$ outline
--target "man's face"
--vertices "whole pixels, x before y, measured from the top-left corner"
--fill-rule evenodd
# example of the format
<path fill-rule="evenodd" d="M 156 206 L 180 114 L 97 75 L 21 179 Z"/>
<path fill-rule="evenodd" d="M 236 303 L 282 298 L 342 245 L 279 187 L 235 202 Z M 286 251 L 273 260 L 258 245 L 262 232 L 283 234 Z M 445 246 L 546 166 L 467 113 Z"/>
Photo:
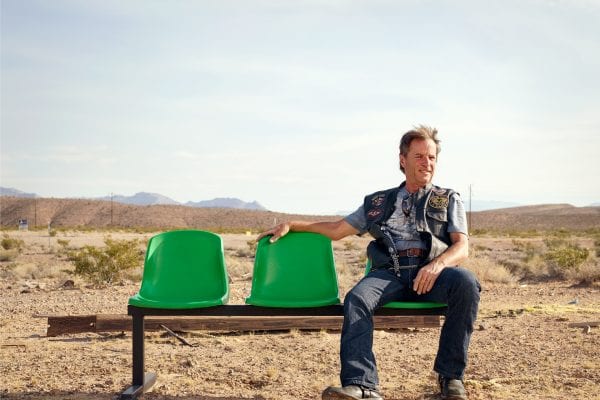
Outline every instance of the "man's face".
<path fill-rule="evenodd" d="M 415 139 L 411 142 L 407 156 L 400 154 L 400 164 L 404 169 L 407 185 L 415 185 L 419 187 L 425 186 L 432 180 L 435 170 L 437 158 L 437 150 L 435 142 L 430 139 Z"/>

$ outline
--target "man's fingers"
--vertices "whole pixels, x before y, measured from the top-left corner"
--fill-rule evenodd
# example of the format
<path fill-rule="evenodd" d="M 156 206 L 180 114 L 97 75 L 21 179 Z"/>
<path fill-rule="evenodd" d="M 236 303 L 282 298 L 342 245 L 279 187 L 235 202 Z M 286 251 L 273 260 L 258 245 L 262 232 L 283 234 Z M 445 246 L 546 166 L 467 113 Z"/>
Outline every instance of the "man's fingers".
<path fill-rule="evenodd" d="M 433 274 L 428 271 L 421 269 L 418 273 L 414 281 L 413 290 L 419 294 L 423 294 L 429 292 L 432 288 L 435 282 L 436 278 Z"/>
<path fill-rule="evenodd" d="M 263 237 L 271 235 L 272 237 L 268 240 L 272 243 L 273 243 L 286 234 L 289 230 L 289 226 L 286 224 L 280 224 L 266 231 L 259 234 L 257 238 L 257 241 L 263 238 Z"/>
<path fill-rule="evenodd" d="M 413 290 L 419 294 L 421 294 L 421 290 L 424 283 L 423 274 L 423 269 L 421 269 L 418 273 L 413 283 Z"/>

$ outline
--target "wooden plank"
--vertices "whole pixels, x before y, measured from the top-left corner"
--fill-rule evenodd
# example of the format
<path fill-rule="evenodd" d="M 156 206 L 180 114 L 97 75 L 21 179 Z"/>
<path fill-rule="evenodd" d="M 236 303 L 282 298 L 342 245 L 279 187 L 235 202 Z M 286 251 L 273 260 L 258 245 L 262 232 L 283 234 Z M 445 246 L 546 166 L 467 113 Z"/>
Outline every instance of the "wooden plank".
<path fill-rule="evenodd" d="M 288 308 L 266 307 L 250 305 L 229 304 L 225 305 L 204 308 L 182 309 L 164 309 L 139 307 L 128 305 L 128 315 L 161 316 L 219 316 L 223 317 L 252 316 L 343 316 L 343 305 L 339 304 L 326 306 L 299 308 Z M 415 309 L 387 308 L 383 307 L 376 310 L 375 315 L 391 315 L 395 316 L 404 315 L 410 316 L 421 315 L 445 315 L 446 307 L 438 308 Z"/>
<path fill-rule="evenodd" d="M 96 315 L 81 315 L 79 316 L 48 316 L 48 323 L 47 336 L 55 336 L 63 334 L 89 332 L 96 332 Z"/>
<path fill-rule="evenodd" d="M 588 326 L 591 327 L 596 327 L 600 326 L 600 321 L 592 321 L 588 322 L 569 323 L 568 326 L 569 327 L 575 327 L 584 328 Z"/>
<path fill-rule="evenodd" d="M 343 316 L 204 316 L 180 317 L 145 317 L 145 331 L 159 331 L 163 329 L 159 325 L 164 325 L 175 331 L 192 331 L 196 330 L 219 331 L 272 331 L 296 329 L 303 330 L 341 330 Z M 48 336 L 56 336 L 62 334 L 90 332 L 132 331 L 132 317 L 125 315 L 112 315 L 106 314 L 93 316 L 58 316 L 48 317 Z M 396 329 L 413 327 L 424 328 L 440 328 L 440 316 L 434 315 L 423 315 L 415 316 L 397 315 L 374 316 L 375 329 Z"/>

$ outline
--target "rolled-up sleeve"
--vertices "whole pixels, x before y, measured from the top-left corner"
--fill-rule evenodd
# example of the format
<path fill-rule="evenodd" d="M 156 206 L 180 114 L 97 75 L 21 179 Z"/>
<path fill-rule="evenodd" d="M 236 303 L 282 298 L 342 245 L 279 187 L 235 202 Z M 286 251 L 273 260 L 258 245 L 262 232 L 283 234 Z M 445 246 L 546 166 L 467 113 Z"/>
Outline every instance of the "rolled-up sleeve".
<path fill-rule="evenodd" d="M 468 235 L 467 219 L 466 214 L 465 208 L 459 194 L 455 192 L 450 198 L 448 209 L 448 232 L 455 232 L 462 233 Z"/>
<path fill-rule="evenodd" d="M 364 207 L 361 205 L 358 209 L 344 218 L 346 222 L 359 231 L 359 236 L 367 232 L 367 223 L 364 211 Z"/>

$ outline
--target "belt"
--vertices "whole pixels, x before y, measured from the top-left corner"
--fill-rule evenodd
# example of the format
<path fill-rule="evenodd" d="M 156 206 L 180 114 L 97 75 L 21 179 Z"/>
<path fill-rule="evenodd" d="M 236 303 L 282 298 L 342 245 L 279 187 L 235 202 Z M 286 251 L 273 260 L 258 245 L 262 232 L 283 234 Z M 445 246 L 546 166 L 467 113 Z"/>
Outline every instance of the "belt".
<path fill-rule="evenodd" d="M 396 253 L 399 257 L 420 257 L 424 255 L 424 250 L 419 248 L 410 248 L 405 250 L 401 250 Z"/>

